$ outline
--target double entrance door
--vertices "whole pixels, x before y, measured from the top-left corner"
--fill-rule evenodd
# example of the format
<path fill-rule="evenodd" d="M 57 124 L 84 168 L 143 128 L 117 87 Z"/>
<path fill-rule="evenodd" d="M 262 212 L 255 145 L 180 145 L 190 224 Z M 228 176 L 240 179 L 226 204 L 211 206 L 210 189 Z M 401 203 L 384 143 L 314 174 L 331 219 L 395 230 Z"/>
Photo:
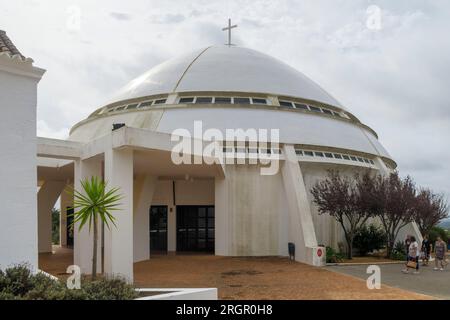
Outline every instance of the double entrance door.
<path fill-rule="evenodd" d="M 214 206 L 176 206 L 176 250 L 183 252 L 214 252 L 215 236 L 215 221 Z M 168 234 L 168 206 L 151 206 L 150 211 L 150 253 L 167 252 Z"/>
<path fill-rule="evenodd" d="M 177 251 L 206 252 L 214 252 L 215 234 L 215 223 L 214 206 L 177 206 Z"/>

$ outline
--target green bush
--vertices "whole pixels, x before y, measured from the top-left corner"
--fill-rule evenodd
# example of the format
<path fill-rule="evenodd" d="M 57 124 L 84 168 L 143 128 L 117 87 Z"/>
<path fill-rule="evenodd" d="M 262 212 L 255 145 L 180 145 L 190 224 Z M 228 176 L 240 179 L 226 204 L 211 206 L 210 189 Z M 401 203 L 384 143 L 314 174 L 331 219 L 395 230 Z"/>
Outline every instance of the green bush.
<path fill-rule="evenodd" d="M 386 240 L 386 233 L 381 229 L 372 224 L 372 225 L 368 226 L 364 225 L 358 230 L 353 241 L 353 246 L 359 251 L 359 255 L 364 256 L 368 253 L 377 250 L 381 249 L 385 246 Z"/>
<path fill-rule="evenodd" d="M 331 247 L 326 247 L 326 262 L 329 263 L 336 263 L 341 262 L 344 260 L 345 256 L 343 253 L 338 252 Z"/>
<path fill-rule="evenodd" d="M 136 292 L 133 287 L 129 285 L 123 280 L 119 278 L 113 278 L 111 279 L 107 279 L 91 281 L 87 282 L 83 285 L 83 289 L 86 293 L 89 300 L 129 300 L 137 298 Z"/>
<path fill-rule="evenodd" d="M 28 265 L 19 265 L 6 269 L 4 272 L 0 270 L 0 300 L 130 300 L 138 297 L 138 293 L 135 291 L 133 286 L 128 284 L 122 278 L 106 278 L 97 280 L 92 282 L 86 279 L 82 279 L 81 289 L 77 290 L 72 290 L 68 289 L 65 283 L 61 281 L 52 279 L 41 273 L 33 274 Z"/>
<path fill-rule="evenodd" d="M 390 258 L 394 260 L 406 260 L 407 253 L 405 244 L 401 241 L 397 241 L 391 253 L 391 257 Z"/>

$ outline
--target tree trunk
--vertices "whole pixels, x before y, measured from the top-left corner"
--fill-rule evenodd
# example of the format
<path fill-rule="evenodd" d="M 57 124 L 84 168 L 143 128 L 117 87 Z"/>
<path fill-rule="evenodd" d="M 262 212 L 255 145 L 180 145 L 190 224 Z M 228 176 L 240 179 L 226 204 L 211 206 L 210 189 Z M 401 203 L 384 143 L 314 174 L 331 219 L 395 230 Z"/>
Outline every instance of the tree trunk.
<path fill-rule="evenodd" d="M 391 258 L 392 253 L 395 245 L 395 236 L 391 235 L 388 234 L 387 249 L 387 258 Z"/>
<path fill-rule="evenodd" d="M 93 229 L 94 227 L 93 238 L 93 248 L 92 267 L 92 280 L 94 280 L 96 279 L 97 267 L 97 250 L 98 234 L 97 217 L 95 213 L 94 216 L 94 224 Z"/>
<path fill-rule="evenodd" d="M 346 238 L 347 244 L 347 258 L 351 260 L 353 257 L 353 237 L 352 235 L 348 235 Z"/>

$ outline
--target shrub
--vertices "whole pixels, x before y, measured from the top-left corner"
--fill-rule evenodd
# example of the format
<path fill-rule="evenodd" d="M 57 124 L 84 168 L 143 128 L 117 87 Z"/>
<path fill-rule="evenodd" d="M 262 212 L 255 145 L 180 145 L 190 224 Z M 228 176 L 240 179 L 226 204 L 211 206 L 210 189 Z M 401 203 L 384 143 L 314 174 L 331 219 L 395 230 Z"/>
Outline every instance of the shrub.
<path fill-rule="evenodd" d="M 391 253 L 391 254 L 390 258 L 394 260 L 406 260 L 406 254 L 407 256 L 406 248 L 405 244 L 401 241 L 397 241 Z"/>
<path fill-rule="evenodd" d="M 329 263 L 335 263 L 342 262 L 345 257 L 346 256 L 342 253 L 338 252 L 332 248 L 330 247 L 326 247 L 326 262 Z"/>
<path fill-rule="evenodd" d="M 0 292 L 7 293 L 11 294 L 15 296 L 22 296 L 32 289 L 33 285 L 32 278 L 32 273 L 29 265 L 25 264 L 21 264 L 23 265 L 18 265 L 11 268 L 7 268 L 5 271 L 0 273 Z"/>
<path fill-rule="evenodd" d="M 108 278 L 91 281 L 83 279 L 81 289 L 77 290 L 71 290 L 67 288 L 65 283 L 61 281 L 52 279 L 41 273 L 33 274 L 28 265 L 19 265 L 6 269 L 4 272 L 0 270 L 0 300 L 127 300 L 137 298 L 138 294 L 132 285 L 127 284 L 122 278 Z"/>
<path fill-rule="evenodd" d="M 139 297 L 133 286 L 126 283 L 123 279 L 117 278 L 112 278 L 110 279 L 104 279 L 86 282 L 82 287 L 86 293 L 89 300 L 130 300 Z"/>
<path fill-rule="evenodd" d="M 372 250 L 377 250 L 381 249 L 385 246 L 386 240 L 386 234 L 383 230 L 372 224 L 369 226 L 365 225 L 360 228 L 357 232 L 354 239 L 354 247 L 358 249 L 359 255 L 364 256 L 368 253 L 374 251 Z"/>

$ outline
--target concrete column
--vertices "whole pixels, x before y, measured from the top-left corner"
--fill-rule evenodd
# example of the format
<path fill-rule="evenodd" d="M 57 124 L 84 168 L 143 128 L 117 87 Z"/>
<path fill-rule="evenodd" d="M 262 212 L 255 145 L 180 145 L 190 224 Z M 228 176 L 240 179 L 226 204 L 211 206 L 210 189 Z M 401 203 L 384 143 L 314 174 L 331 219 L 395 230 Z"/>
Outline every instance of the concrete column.
<path fill-rule="evenodd" d="M 63 189 L 64 189 L 65 183 L 64 181 L 45 181 L 38 191 L 38 247 L 39 253 L 52 252 L 52 210 Z"/>
<path fill-rule="evenodd" d="M 69 185 L 67 185 L 64 189 L 61 194 L 60 201 L 60 245 L 63 246 L 67 246 L 67 207 L 73 207 L 73 199 L 70 194 L 70 193 L 73 188 L 73 184 Z"/>
<path fill-rule="evenodd" d="M 149 222 L 149 209 L 151 205 L 157 181 L 157 177 L 148 175 L 139 175 L 134 182 L 134 202 L 133 233 L 133 240 L 134 262 L 148 260 L 150 257 L 150 245 Z"/>
<path fill-rule="evenodd" d="M 290 242 L 295 243 L 296 249 L 295 259 L 300 262 L 317 265 L 314 255 L 317 249 L 317 242 L 309 201 L 307 196 L 307 192 L 301 169 L 293 145 L 283 145 L 283 152 L 285 156 L 285 161 L 281 168 L 285 192 L 288 204 L 289 220 L 288 237 Z"/>
<path fill-rule="evenodd" d="M 118 188 L 123 197 L 121 201 L 120 211 L 114 212 L 115 220 L 117 227 L 112 226 L 111 229 L 105 228 L 105 261 L 104 265 L 106 274 L 124 276 L 128 281 L 133 282 L 133 185 L 133 150 L 129 149 L 124 149 L 118 150 L 110 149 L 105 152 L 105 180 L 110 188 Z"/>
<path fill-rule="evenodd" d="M 228 181 L 225 179 L 216 178 L 215 181 L 215 254 L 218 255 L 226 256 L 230 255 L 230 245 L 229 222 L 229 201 L 230 203 L 228 188 Z"/>
<path fill-rule="evenodd" d="M 92 270 L 93 239 L 93 230 L 89 231 L 89 225 L 85 224 L 81 230 L 79 230 L 79 223 L 76 223 L 74 227 L 74 264 L 79 266 L 83 274 L 91 274 Z M 101 179 L 102 172 L 101 161 L 97 159 L 91 159 L 87 160 L 77 160 L 74 164 L 74 182 L 75 190 L 82 192 L 81 181 L 96 176 Z M 101 226 L 99 226 L 99 233 L 97 253 L 97 272 L 101 274 Z"/>

